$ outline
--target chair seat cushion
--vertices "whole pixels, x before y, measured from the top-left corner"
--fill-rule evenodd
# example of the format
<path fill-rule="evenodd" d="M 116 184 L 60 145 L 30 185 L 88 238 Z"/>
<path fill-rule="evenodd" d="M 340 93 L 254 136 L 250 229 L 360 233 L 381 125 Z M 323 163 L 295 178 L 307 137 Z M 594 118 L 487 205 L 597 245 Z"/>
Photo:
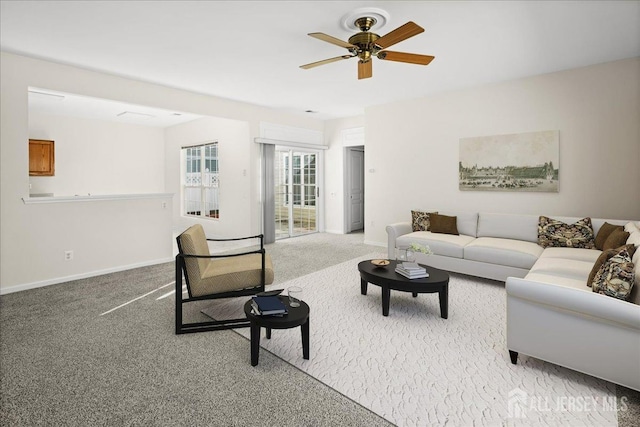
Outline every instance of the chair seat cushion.
<path fill-rule="evenodd" d="M 251 254 L 238 256 L 219 258 L 209 260 L 202 277 L 197 283 L 191 282 L 191 292 L 194 297 L 250 288 L 256 287 L 261 285 L 261 269 L 262 263 L 260 254 Z M 270 257 L 267 253 L 265 256 L 265 285 L 273 284 L 274 276 L 272 262 Z"/>

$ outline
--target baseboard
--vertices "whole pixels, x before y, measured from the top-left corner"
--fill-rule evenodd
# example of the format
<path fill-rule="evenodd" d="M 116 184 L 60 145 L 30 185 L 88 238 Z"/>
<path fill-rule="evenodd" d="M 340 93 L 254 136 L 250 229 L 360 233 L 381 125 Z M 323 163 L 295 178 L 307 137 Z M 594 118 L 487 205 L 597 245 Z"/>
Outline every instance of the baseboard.
<path fill-rule="evenodd" d="M 18 285 L 12 286 L 5 288 L 0 288 L 0 295 L 38 288 L 61 283 L 93 277 L 116 272 L 124 271 L 147 266 L 160 264 L 174 261 L 173 257 L 170 258 L 158 259 L 139 263 L 116 267 L 68 276 L 41 281 Z"/>
<path fill-rule="evenodd" d="M 326 233 L 333 234 L 345 234 L 344 231 L 340 230 L 331 230 L 327 229 L 323 231 Z"/>

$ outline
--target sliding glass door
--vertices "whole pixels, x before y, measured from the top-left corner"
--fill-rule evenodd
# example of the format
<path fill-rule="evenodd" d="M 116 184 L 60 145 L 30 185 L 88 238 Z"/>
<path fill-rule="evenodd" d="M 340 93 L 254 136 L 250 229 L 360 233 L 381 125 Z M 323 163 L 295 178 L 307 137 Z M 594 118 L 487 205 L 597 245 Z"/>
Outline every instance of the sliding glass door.
<path fill-rule="evenodd" d="M 274 163 L 275 171 L 274 175 L 275 187 L 275 223 L 276 239 L 317 232 L 317 174 L 318 152 L 276 147 Z"/>

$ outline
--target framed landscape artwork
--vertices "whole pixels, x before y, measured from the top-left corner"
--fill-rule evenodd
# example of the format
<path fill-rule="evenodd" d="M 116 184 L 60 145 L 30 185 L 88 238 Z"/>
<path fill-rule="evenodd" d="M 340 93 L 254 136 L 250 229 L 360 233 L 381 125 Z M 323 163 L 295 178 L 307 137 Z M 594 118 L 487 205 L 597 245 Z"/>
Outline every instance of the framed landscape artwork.
<path fill-rule="evenodd" d="M 531 192 L 558 192 L 559 162 L 559 131 L 542 131 L 537 132 L 466 138 L 460 139 L 459 156 L 459 189 L 465 191 L 508 191 Z"/>

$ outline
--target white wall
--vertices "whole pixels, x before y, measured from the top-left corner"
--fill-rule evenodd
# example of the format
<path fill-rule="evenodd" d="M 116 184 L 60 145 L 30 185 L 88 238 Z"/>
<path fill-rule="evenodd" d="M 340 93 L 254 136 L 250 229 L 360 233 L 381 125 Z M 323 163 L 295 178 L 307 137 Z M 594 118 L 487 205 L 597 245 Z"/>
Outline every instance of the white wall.
<path fill-rule="evenodd" d="M 326 189 L 325 194 L 325 228 L 327 232 L 336 233 L 344 233 L 345 229 L 345 224 L 344 211 L 345 207 L 344 200 L 344 164 L 345 148 L 350 143 L 344 140 L 344 132 L 352 129 L 364 127 L 365 120 L 364 116 L 359 116 L 350 118 L 330 120 L 325 122 L 325 144 L 330 147 L 325 153 L 325 173 L 324 184 Z"/>
<path fill-rule="evenodd" d="M 70 278 L 98 274 L 105 271 L 168 260 L 172 257 L 171 202 L 165 210 L 158 199 L 26 205 L 21 200 L 29 194 L 28 155 L 29 124 L 28 119 L 28 87 L 42 87 L 57 91 L 209 116 L 229 118 L 249 122 L 249 140 L 259 136 L 260 120 L 322 131 L 323 122 L 303 115 L 293 115 L 266 108 L 180 90 L 3 52 L 0 56 L 0 87 L 2 95 L 0 102 L 0 293 L 64 281 Z M 249 193 L 249 228 L 244 233 L 255 233 L 260 229 L 259 194 L 259 146 L 252 142 L 247 146 Z M 64 250 L 75 250 L 75 260 L 63 261 Z"/>
<path fill-rule="evenodd" d="M 183 124 L 170 127 L 165 130 L 166 184 L 166 191 L 175 193 L 173 207 L 173 219 L 174 231 L 180 232 L 197 222 L 202 224 L 207 236 L 224 238 L 245 236 L 248 230 L 252 230 L 251 211 L 255 207 L 251 195 L 251 182 L 250 178 L 253 167 L 250 154 L 255 144 L 250 140 L 249 122 L 227 119 L 206 117 Z M 212 141 L 218 141 L 220 177 L 219 195 L 220 199 L 220 219 L 198 219 L 182 216 L 180 195 L 181 189 L 180 155 L 181 147 L 199 144 Z"/>
<path fill-rule="evenodd" d="M 164 192 L 164 136 L 161 128 L 66 116 L 30 111 L 29 116 L 29 138 L 55 140 L 55 177 L 30 177 L 29 181 L 32 185 L 31 193 L 52 193 L 56 196 L 68 196 L 79 195 L 157 193 Z"/>
<path fill-rule="evenodd" d="M 496 84 L 419 99 L 366 108 L 366 145 L 365 170 L 374 169 L 374 173 L 366 172 L 365 214 L 367 219 L 365 240 L 382 244 L 386 242 L 385 226 L 396 221 L 410 221 L 410 210 L 416 208 L 581 216 L 640 220 L 640 58 L 635 58 Z M 458 190 L 458 154 L 460 138 L 536 131 L 560 130 L 560 193 L 475 192 Z"/>

